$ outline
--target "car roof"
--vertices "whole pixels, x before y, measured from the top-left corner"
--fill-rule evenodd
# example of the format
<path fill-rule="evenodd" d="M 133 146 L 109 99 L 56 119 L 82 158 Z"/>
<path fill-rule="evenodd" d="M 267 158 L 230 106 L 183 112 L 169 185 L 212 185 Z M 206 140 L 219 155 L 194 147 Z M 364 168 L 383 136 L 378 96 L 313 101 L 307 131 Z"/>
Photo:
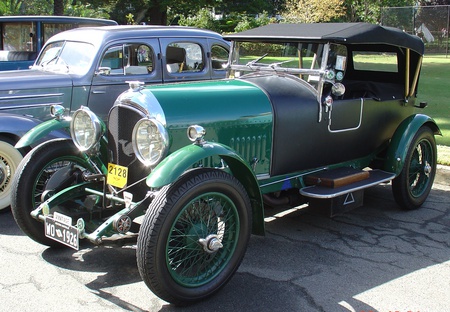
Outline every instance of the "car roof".
<path fill-rule="evenodd" d="M 222 36 L 215 32 L 191 27 L 179 26 L 125 25 L 120 25 L 116 26 L 86 27 L 73 29 L 56 34 L 47 41 L 47 44 L 51 42 L 64 40 L 88 42 L 96 46 L 102 45 L 102 43 L 125 38 L 137 38 L 156 37 L 160 38 L 167 37 L 198 37 L 205 38 L 205 37 L 223 40 Z"/>
<path fill-rule="evenodd" d="M 80 23 L 80 22 L 89 24 L 89 22 L 95 22 L 96 24 L 113 25 L 117 25 L 117 22 L 112 20 L 107 19 L 95 18 L 80 17 L 66 16 L 0 16 L 0 22 L 19 22 L 38 21 L 50 23 Z"/>
<path fill-rule="evenodd" d="M 332 42 L 346 44 L 384 44 L 408 48 L 415 51 L 420 54 L 424 54 L 424 45 L 422 41 L 419 37 L 407 34 L 399 29 L 391 27 L 387 27 L 366 23 L 311 23 L 307 24 L 270 24 L 238 33 L 224 36 L 224 39 L 236 41 L 262 41 L 267 39 L 275 41 L 297 40 L 302 41 Z"/>

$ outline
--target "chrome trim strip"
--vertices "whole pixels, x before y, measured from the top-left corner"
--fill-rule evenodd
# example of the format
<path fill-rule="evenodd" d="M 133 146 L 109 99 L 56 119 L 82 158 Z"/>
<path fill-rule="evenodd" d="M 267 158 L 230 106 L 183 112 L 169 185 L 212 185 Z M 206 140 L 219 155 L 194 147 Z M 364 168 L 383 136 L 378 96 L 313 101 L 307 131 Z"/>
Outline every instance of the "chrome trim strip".
<path fill-rule="evenodd" d="M 18 105 L 10 106 L 0 106 L 0 111 L 12 109 L 32 108 L 35 107 L 35 108 L 49 106 L 49 107 L 53 105 L 63 105 L 63 102 L 58 102 L 54 103 L 50 103 L 34 104 L 25 105 L 17 106 Z"/>
<path fill-rule="evenodd" d="M 65 94 L 63 93 L 57 93 L 53 94 L 48 94 L 22 95 L 17 95 L 0 97 L 0 101 L 2 100 L 21 99 L 36 98 L 51 97 L 58 96 L 62 96 Z"/>
<path fill-rule="evenodd" d="M 363 110 L 364 106 L 364 100 L 365 99 L 361 98 L 360 111 L 360 116 L 358 125 L 352 128 L 342 129 L 336 130 L 332 130 L 331 128 L 332 116 L 331 111 L 332 113 L 332 104 L 330 107 L 329 116 L 328 131 L 331 133 L 337 133 L 351 131 L 359 129 L 362 123 Z"/>

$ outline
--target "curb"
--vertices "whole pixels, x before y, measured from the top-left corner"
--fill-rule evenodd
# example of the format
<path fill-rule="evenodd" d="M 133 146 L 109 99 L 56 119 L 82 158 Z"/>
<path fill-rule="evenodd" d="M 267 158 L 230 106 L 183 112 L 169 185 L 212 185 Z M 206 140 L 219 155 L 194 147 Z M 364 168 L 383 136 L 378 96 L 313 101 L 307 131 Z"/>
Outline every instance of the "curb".
<path fill-rule="evenodd" d="M 449 185 L 450 187 L 450 166 L 438 165 L 437 166 L 437 170 L 435 178 L 434 183 L 446 185 Z"/>

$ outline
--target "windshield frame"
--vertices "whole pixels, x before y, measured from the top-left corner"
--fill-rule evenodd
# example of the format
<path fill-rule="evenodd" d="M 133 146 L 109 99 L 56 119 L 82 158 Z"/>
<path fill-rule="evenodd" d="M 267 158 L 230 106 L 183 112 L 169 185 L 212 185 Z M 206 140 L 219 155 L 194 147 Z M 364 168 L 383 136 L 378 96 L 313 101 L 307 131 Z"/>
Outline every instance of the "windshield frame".
<path fill-rule="evenodd" d="M 91 68 L 95 58 L 95 46 L 87 42 L 62 40 L 60 41 L 54 41 L 46 44 L 39 55 L 34 64 L 31 68 L 41 70 L 48 72 L 73 74 L 76 75 L 85 75 Z"/>
<path fill-rule="evenodd" d="M 322 100 L 323 85 L 326 81 L 333 83 L 335 79 L 328 79 L 330 71 L 327 68 L 328 61 L 331 44 L 330 42 L 313 43 L 322 45 L 321 60 L 319 64 L 315 64 L 319 67 L 313 68 L 300 68 L 284 67 L 280 66 L 287 62 L 262 63 L 258 62 L 268 55 L 267 54 L 263 54 L 244 64 L 238 64 L 241 57 L 240 49 L 242 43 L 275 44 L 283 44 L 285 45 L 293 43 L 300 45 L 301 44 L 308 44 L 311 42 L 299 41 L 293 41 L 289 40 L 283 41 L 274 41 L 268 40 L 266 41 L 232 41 L 231 43 L 230 54 L 228 64 L 228 78 L 238 78 L 256 74 L 261 73 L 285 74 L 294 75 L 298 77 L 302 77 L 302 75 L 307 75 L 319 77 L 314 81 L 318 83 L 314 86 L 307 80 L 301 79 L 311 87 L 310 89 L 314 91 L 318 102 L 321 104 Z M 316 59 L 311 62 L 311 67 L 314 67 Z M 320 106 L 320 117 L 321 115 L 322 105 L 318 105 Z M 299 60 L 302 56 L 298 56 Z"/>

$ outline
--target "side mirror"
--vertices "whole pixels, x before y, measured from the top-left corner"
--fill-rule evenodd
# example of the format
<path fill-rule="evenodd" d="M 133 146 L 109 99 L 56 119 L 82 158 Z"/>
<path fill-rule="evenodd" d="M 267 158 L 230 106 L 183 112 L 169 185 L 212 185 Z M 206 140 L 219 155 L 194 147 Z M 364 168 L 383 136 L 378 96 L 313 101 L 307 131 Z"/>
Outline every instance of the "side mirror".
<path fill-rule="evenodd" d="M 96 75 L 110 75 L 111 69 L 110 67 L 100 67 L 96 73 Z"/>

